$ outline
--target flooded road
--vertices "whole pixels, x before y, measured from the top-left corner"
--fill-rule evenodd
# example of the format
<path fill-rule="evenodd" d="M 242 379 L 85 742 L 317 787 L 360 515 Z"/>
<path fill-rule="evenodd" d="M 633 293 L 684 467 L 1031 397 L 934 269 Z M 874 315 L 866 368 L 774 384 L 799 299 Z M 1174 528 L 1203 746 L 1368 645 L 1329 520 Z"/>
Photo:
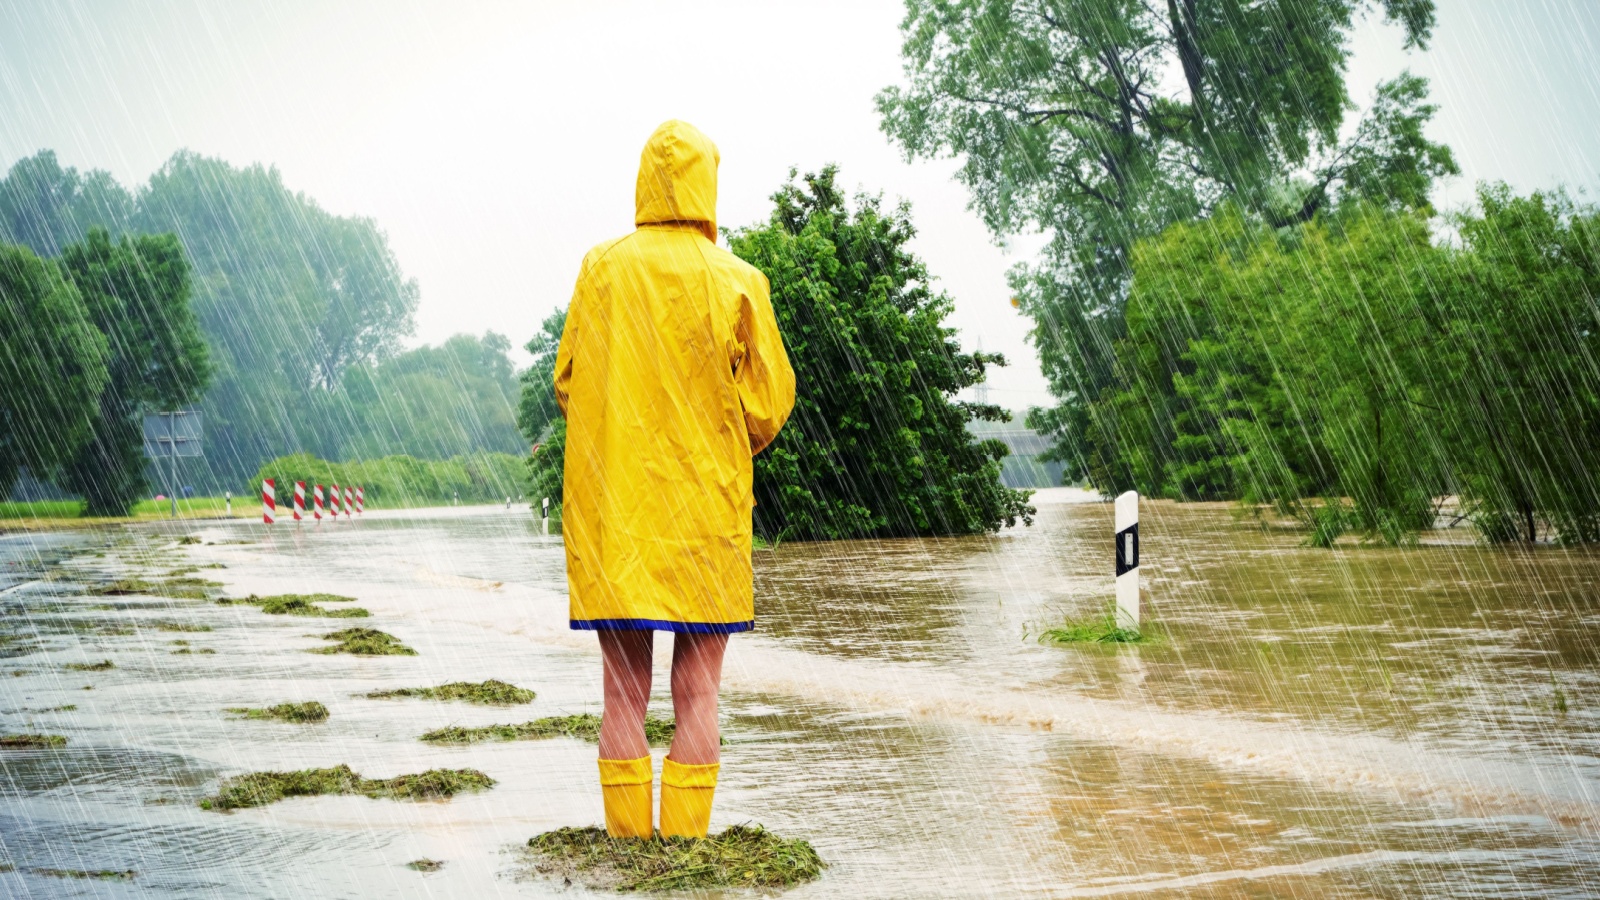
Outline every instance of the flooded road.
<path fill-rule="evenodd" d="M 792 897 L 1593 897 L 1600 887 L 1600 554 L 1573 549 L 1487 549 L 1449 531 L 1411 549 L 1302 549 L 1299 534 L 1262 527 L 1225 506 L 1146 504 L 1142 533 L 1151 644 L 1049 646 L 1035 640 L 1044 628 L 1100 613 L 1110 601 L 1110 507 L 1065 489 L 1042 493 L 1037 525 L 982 538 L 785 545 L 756 554 L 758 632 L 731 640 L 724 692 L 725 766 L 712 828 L 749 820 L 813 843 L 832 868 Z M 583 890 L 527 878 L 516 848 L 542 830 L 600 821 L 593 745 L 567 739 L 438 747 L 417 741 L 424 731 L 599 710 L 599 663 L 592 635 L 567 631 L 561 547 L 524 508 L 371 513 L 357 523 L 214 525 L 0 538 L 0 730 L 66 735 L 65 749 L 0 750 L 0 890 L 6 896 L 358 897 L 583 895 Z M 347 622 L 265 615 L 256 607 L 138 596 L 87 596 L 84 585 L 202 565 L 228 596 L 324 591 L 351 596 L 418 656 L 363 658 L 306 654 Z M 197 808 L 223 775 L 343 764 L 375 779 L 437 767 L 482 769 L 499 785 L 440 804 L 320 796 L 225 814 Z M 359 696 L 373 690 L 492 678 L 537 690 L 531 706 L 504 708 Z M 315 726 L 236 720 L 223 708 L 309 700 L 325 703 L 331 718 Z M 136 871 L 131 881 L 62 880 L 39 869 Z M 432 875 L 403 867 L 422 856 L 446 862 Z M 658 668 L 656 712 L 669 712 L 664 668 Z M 67 669 L 107 659 L 108 671 Z"/>

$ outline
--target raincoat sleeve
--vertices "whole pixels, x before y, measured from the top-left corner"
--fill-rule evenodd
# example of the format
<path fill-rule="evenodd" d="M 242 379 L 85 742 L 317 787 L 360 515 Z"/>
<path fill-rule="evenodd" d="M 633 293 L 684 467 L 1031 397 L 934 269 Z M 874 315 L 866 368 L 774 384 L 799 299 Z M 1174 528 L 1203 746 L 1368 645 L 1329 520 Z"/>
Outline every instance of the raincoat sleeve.
<path fill-rule="evenodd" d="M 569 306 L 556 358 L 553 378 L 555 396 L 562 418 L 567 417 L 570 384 L 572 375 L 575 352 L 581 330 L 580 322 L 585 312 L 583 303 L 589 266 L 586 258 Z"/>
<path fill-rule="evenodd" d="M 735 335 L 739 353 L 734 372 L 753 455 L 762 451 L 774 440 L 789 417 L 795 399 L 795 377 L 787 356 L 770 302 L 768 282 L 764 276 L 758 276 L 747 291 L 742 293 Z"/>

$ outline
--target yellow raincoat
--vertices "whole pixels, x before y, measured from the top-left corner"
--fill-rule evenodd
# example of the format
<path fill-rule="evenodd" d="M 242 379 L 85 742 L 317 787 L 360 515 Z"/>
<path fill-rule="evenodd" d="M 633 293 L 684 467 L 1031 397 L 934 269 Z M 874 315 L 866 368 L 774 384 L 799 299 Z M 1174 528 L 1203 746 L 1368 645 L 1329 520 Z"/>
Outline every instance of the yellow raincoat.
<path fill-rule="evenodd" d="M 758 270 L 715 245 L 718 149 L 706 136 L 685 122 L 669 121 L 657 128 L 643 150 L 637 182 L 635 232 L 591 249 L 583 262 L 556 360 L 555 391 L 568 422 L 563 512 L 572 629 L 654 629 L 725 634 L 753 627 L 751 556 L 752 518 L 752 457 L 775 439 L 794 403 L 794 377 L 771 309 L 767 279 Z"/>

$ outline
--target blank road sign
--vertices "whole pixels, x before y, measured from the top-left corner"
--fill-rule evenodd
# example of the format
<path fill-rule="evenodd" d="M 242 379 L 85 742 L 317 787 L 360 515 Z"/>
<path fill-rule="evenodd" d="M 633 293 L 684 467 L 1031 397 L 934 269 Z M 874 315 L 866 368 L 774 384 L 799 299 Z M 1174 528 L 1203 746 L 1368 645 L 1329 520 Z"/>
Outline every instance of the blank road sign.
<path fill-rule="evenodd" d="M 171 457 L 202 457 L 202 414 L 197 410 L 180 410 L 173 412 L 151 413 L 143 417 L 144 452 L 147 457 L 158 459 Z"/>

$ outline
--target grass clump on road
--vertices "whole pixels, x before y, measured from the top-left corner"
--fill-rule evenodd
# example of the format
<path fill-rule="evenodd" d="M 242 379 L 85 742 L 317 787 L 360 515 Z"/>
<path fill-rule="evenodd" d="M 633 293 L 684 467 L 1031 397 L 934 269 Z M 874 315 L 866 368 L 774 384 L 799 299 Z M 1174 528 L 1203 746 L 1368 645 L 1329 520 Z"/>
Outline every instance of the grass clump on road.
<path fill-rule="evenodd" d="M 55 748 L 64 747 L 68 742 L 66 737 L 58 735 L 38 734 L 9 734 L 0 736 L 0 748 L 20 749 L 25 748 Z"/>
<path fill-rule="evenodd" d="M 736 825 L 705 839 L 652 837 L 648 840 L 610 838 L 600 826 L 562 828 L 530 838 L 527 847 L 535 872 L 549 877 L 569 879 L 590 888 L 632 892 L 699 890 L 717 888 L 761 888 L 788 887 L 819 879 L 825 865 L 807 840 L 785 840 L 758 826 Z"/>
<path fill-rule="evenodd" d="M 275 720 L 296 723 L 313 723 L 325 721 L 329 716 L 328 709 L 317 700 L 300 703 L 284 703 L 265 708 L 228 708 L 224 711 L 252 720 Z"/>
<path fill-rule="evenodd" d="M 1071 622 L 1042 632 L 1039 637 L 1039 643 L 1063 644 L 1078 643 L 1149 643 L 1150 637 L 1142 631 L 1119 626 L 1113 616 L 1108 615 L 1102 619 L 1079 622 Z"/>
<path fill-rule="evenodd" d="M 480 683 L 458 682 L 447 683 L 434 687 L 408 688 L 374 691 L 363 695 L 370 699 L 418 698 L 440 700 L 459 700 L 482 705 L 504 706 L 525 704 L 535 700 L 536 692 L 501 681 L 491 679 Z"/>
<path fill-rule="evenodd" d="M 345 764 L 330 768 L 301 770 L 293 772 L 253 772 L 223 780 L 216 795 L 202 799 L 199 804 L 204 810 L 226 810 L 264 806 L 289 797 L 327 795 L 360 795 L 376 799 L 444 800 L 463 792 L 487 789 L 496 783 L 494 779 L 475 769 L 438 769 L 386 779 L 367 779 L 357 774 Z"/>
<path fill-rule="evenodd" d="M 428 858 L 417 859 L 406 864 L 407 868 L 424 873 L 431 873 L 436 872 L 442 869 L 444 865 L 443 861 L 435 860 Z"/>
<path fill-rule="evenodd" d="M 156 623 L 156 629 L 161 632 L 178 633 L 200 633 L 213 631 L 212 626 L 200 624 L 192 624 L 164 621 Z"/>
<path fill-rule="evenodd" d="M 62 878 L 98 880 L 133 880 L 138 873 L 134 870 L 82 870 L 47 868 L 36 868 L 27 870 L 39 876 Z"/>
<path fill-rule="evenodd" d="M 419 739 L 431 743 L 454 744 L 467 744 L 493 740 L 501 741 L 534 740 L 561 737 L 571 737 L 597 743 L 602 718 L 592 714 L 578 714 L 569 716 L 547 717 L 520 724 L 493 725 L 473 728 L 454 726 L 427 732 Z M 654 746 L 667 746 L 675 733 L 675 722 L 648 715 L 645 720 L 645 732 L 648 743 Z"/>
<path fill-rule="evenodd" d="M 92 589 L 89 593 L 104 596 L 150 595 L 181 599 L 210 599 L 212 591 L 223 587 L 220 583 L 201 578 L 185 576 L 156 581 L 139 578 L 123 578 Z"/>
<path fill-rule="evenodd" d="M 344 653 L 367 656 L 386 655 L 417 655 L 415 650 L 402 644 L 393 636 L 378 630 L 361 627 L 351 627 L 321 636 L 325 640 L 338 642 L 334 646 L 314 649 L 309 652 L 325 654 Z"/>
<path fill-rule="evenodd" d="M 265 613 L 275 615 L 293 615 L 309 617 L 348 618 L 363 618 L 371 615 L 366 609 L 355 607 L 329 609 L 316 604 L 331 602 L 350 602 L 353 598 L 321 593 L 315 594 L 287 594 L 262 597 L 253 594 L 243 599 L 222 599 L 217 602 L 227 605 L 258 605 Z"/>

